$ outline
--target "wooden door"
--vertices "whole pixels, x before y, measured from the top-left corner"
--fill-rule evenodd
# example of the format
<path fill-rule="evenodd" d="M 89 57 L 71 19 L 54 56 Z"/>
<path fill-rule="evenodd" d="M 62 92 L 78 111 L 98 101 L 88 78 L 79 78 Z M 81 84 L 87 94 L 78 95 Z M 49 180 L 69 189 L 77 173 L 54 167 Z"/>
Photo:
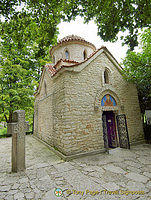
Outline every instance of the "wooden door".
<path fill-rule="evenodd" d="M 115 118 L 115 114 L 111 111 L 107 111 L 109 112 L 105 112 L 106 117 L 107 129 L 108 141 L 108 145 L 110 148 L 114 148 L 117 147 L 117 138 L 116 129 Z"/>

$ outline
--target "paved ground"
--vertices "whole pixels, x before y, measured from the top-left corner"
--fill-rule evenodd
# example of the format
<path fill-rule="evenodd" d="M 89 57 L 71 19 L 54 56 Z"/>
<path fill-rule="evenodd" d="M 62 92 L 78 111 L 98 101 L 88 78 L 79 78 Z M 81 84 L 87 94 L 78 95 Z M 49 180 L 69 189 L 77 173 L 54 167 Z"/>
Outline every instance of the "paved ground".
<path fill-rule="evenodd" d="M 26 136 L 26 171 L 21 173 L 11 173 L 11 138 L 3 139 L 5 138 L 0 139 L 0 199 L 15 199 L 54 200 L 58 199 L 63 200 L 113 200 L 117 199 L 130 200 L 136 199 L 141 200 L 147 200 L 151 199 L 151 145 L 145 144 L 132 147 L 131 150 L 121 149 L 118 148 L 110 151 L 109 155 L 105 154 L 101 154 L 93 156 L 89 156 L 77 159 L 70 162 L 65 162 L 55 155 L 44 145 L 36 140 L 31 136 Z M 54 192 L 57 187 L 63 190 L 63 196 L 59 197 L 55 196 Z"/>

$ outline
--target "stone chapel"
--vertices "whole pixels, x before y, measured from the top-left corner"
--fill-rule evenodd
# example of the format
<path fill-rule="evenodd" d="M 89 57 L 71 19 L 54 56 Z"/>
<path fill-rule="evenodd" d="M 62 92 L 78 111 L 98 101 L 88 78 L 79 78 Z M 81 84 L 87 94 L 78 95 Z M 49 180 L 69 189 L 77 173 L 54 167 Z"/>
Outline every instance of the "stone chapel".
<path fill-rule="evenodd" d="M 95 154 L 111 148 L 121 147 L 122 148 L 130 148 L 130 145 L 143 140 L 143 130 L 140 109 L 138 99 L 137 90 L 135 85 L 124 80 L 121 67 L 113 56 L 106 47 L 103 46 L 97 50 L 93 44 L 78 36 L 72 35 L 64 38 L 51 48 L 50 53 L 52 57 L 52 63 L 45 66 L 43 68 L 39 86 L 35 94 L 34 127 L 34 135 L 48 144 L 61 155 L 67 157 L 72 157 L 85 154 Z"/>

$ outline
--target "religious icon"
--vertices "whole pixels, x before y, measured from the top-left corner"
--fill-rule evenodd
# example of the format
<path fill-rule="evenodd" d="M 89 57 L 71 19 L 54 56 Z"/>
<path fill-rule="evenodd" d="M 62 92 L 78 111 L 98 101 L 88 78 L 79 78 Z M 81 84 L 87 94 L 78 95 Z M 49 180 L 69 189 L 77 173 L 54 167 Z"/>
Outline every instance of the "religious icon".
<path fill-rule="evenodd" d="M 108 94 L 104 96 L 101 102 L 101 106 L 116 106 L 116 103 L 113 97 L 112 97 Z"/>

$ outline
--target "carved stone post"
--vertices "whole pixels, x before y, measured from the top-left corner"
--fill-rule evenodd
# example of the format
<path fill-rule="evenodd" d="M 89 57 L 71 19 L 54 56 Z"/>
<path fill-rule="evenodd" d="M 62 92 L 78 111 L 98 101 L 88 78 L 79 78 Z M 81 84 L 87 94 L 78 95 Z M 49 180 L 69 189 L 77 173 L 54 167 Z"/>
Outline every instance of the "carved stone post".
<path fill-rule="evenodd" d="M 23 110 L 18 110 L 13 113 L 13 123 L 11 123 L 12 131 L 12 172 L 16 172 L 25 170 L 25 133 L 27 125 L 26 126 L 25 117 L 25 111 Z"/>

